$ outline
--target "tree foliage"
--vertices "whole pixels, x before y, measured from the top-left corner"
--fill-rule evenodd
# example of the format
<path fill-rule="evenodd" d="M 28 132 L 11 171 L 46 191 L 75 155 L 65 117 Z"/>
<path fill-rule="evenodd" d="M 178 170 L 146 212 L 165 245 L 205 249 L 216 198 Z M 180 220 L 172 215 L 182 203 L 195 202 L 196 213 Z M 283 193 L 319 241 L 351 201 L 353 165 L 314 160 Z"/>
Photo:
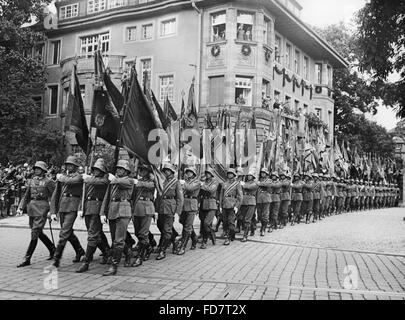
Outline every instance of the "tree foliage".
<path fill-rule="evenodd" d="M 362 70 L 370 72 L 373 76 L 375 85 L 378 89 L 379 93 L 385 104 L 396 108 L 398 117 L 405 118 L 405 1 L 401 0 L 370 0 L 358 13 L 356 19 L 358 26 L 358 48 L 360 65 Z M 396 82 L 387 82 L 390 75 L 395 72 L 400 74 L 400 80 Z"/>
<path fill-rule="evenodd" d="M 50 160 L 58 157 L 62 146 L 60 134 L 48 128 L 44 122 L 41 108 L 33 101 L 32 96 L 35 92 L 43 92 L 46 79 L 45 65 L 42 60 L 31 53 L 46 40 L 44 34 L 26 26 L 34 21 L 42 21 L 43 4 L 51 1 L 35 0 L 16 0 L 12 1 L 0 0 L 0 63 L 1 67 L 0 82 L 0 142 L 0 162 L 34 160 L 39 159 Z"/>

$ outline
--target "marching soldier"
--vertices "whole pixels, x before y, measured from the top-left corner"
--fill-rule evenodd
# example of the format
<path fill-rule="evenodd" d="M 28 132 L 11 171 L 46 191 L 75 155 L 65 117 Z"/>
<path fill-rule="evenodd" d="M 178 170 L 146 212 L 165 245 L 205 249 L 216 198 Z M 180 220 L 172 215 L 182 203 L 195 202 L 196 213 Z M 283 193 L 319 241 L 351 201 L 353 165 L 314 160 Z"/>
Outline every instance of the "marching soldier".
<path fill-rule="evenodd" d="M 214 177 L 214 173 L 212 168 L 207 168 L 205 171 L 205 182 L 202 183 L 200 191 L 201 203 L 200 218 L 202 226 L 202 236 L 203 240 L 200 249 L 207 249 L 207 242 L 209 236 L 214 246 L 216 242 L 214 230 L 212 228 L 212 224 L 215 214 L 218 209 L 217 192 L 219 185 Z"/>
<path fill-rule="evenodd" d="M 76 253 L 76 258 L 72 261 L 75 263 L 80 262 L 81 257 L 86 254 L 73 230 L 73 226 L 78 214 L 78 210 L 80 205 L 83 185 L 83 180 L 82 175 L 77 172 L 80 165 L 78 159 L 74 156 L 69 156 L 65 162 L 67 173 L 57 175 L 57 183 L 60 184 L 60 190 L 58 187 L 54 190 L 51 201 L 50 211 L 51 219 L 55 221 L 58 214 L 61 226 L 58 245 L 57 245 L 54 257 L 55 260 L 53 264 L 55 267 L 59 267 L 61 258 L 67 241 L 71 243 Z"/>
<path fill-rule="evenodd" d="M 255 180 L 254 172 L 250 172 L 247 176 L 247 182 L 242 182 L 243 196 L 241 208 L 241 213 L 244 220 L 244 234 L 243 238 L 240 242 L 247 242 L 253 216 L 255 212 L 256 206 L 256 197 L 258 186 Z"/>
<path fill-rule="evenodd" d="M 280 211 L 279 228 L 282 229 L 287 225 L 288 217 L 288 210 L 290 206 L 291 202 L 291 177 L 289 174 L 283 173 L 280 175 L 282 188 L 281 191 L 280 198 L 281 202 L 280 207 Z"/>
<path fill-rule="evenodd" d="M 138 253 L 135 260 L 131 265 L 133 267 L 137 267 L 147 260 L 153 250 L 150 241 L 150 228 L 152 219 L 155 215 L 154 196 L 156 188 L 155 181 L 151 176 L 151 171 L 149 167 L 145 165 L 141 165 L 139 168 L 139 173 L 140 179 L 134 181 L 135 183 L 132 199 L 133 203 L 133 221 L 135 234 L 138 239 Z"/>
<path fill-rule="evenodd" d="M 175 217 L 175 214 L 181 215 L 183 204 L 183 194 L 180 183 L 175 176 L 176 172 L 172 164 L 167 163 L 163 166 L 162 170 L 166 178 L 163 187 L 163 193 L 158 198 L 158 216 L 157 225 L 161 235 L 161 247 L 156 260 L 163 260 L 166 256 L 166 251 L 170 246 L 172 242 L 173 245 L 173 252 L 177 251 L 173 231 L 173 225 Z"/>
<path fill-rule="evenodd" d="M 88 232 L 87 247 L 83 265 L 75 272 L 82 273 L 88 271 L 90 262 L 93 260 L 93 256 L 97 248 L 99 246 L 103 254 L 103 258 L 101 264 L 107 264 L 109 247 L 105 236 L 101 237 L 102 229 L 102 225 L 100 217 L 100 209 L 109 183 L 106 165 L 103 159 L 98 159 L 92 167 L 93 172 L 93 176 L 82 175 L 85 187 L 85 198 L 83 212 L 86 226 Z"/>
<path fill-rule="evenodd" d="M 185 170 L 186 179 L 184 182 L 183 190 L 184 194 L 184 202 L 182 212 L 179 221 L 183 226 L 182 237 L 177 255 L 184 255 L 190 236 L 192 241 L 191 250 L 195 250 L 197 243 L 197 236 L 194 230 L 193 226 L 195 217 L 198 212 L 199 208 L 198 197 L 200 190 L 201 184 L 197 176 L 196 169 L 190 167 Z"/>
<path fill-rule="evenodd" d="M 308 224 L 311 216 L 312 216 L 313 212 L 313 189 L 314 185 L 313 183 L 312 176 L 309 174 L 304 174 L 305 180 L 305 185 L 304 183 L 302 194 L 303 192 L 303 206 L 302 210 L 306 217 L 306 224 Z"/>
<path fill-rule="evenodd" d="M 366 192 L 366 188 L 365 184 L 363 180 L 360 180 L 359 183 L 359 206 L 358 210 L 360 211 L 364 211 L 365 209 L 365 202 Z"/>
<path fill-rule="evenodd" d="M 282 186 L 281 182 L 279 180 L 279 176 L 277 172 L 273 172 L 271 175 L 272 182 L 271 185 L 271 195 L 270 216 L 271 223 L 270 228 L 270 233 L 272 228 L 276 230 L 278 227 L 278 219 L 280 207 L 280 201 L 281 201 L 280 197 Z"/>
<path fill-rule="evenodd" d="M 346 212 L 350 212 L 351 211 L 352 193 L 352 180 L 348 179 L 346 179 L 346 197 L 345 206 Z"/>
<path fill-rule="evenodd" d="M 334 175 L 330 178 L 332 178 L 332 197 L 331 208 L 331 212 L 337 214 L 337 209 L 338 197 L 339 197 L 338 193 L 338 189 L 337 184 L 338 186 L 338 180 L 336 176 Z"/>
<path fill-rule="evenodd" d="M 325 178 L 326 183 L 325 186 L 325 208 L 324 215 L 326 216 L 330 216 L 331 214 L 331 205 L 332 199 L 333 187 L 330 175 L 326 173 Z"/>
<path fill-rule="evenodd" d="M 27 211 L 29 219 L 29 223 L 31 230 L 31 240 L 23 262 L 18 265 L 17 268 L 28 266 L 30 266 L 31 258 L 36 248 L 39 238 L 50 252 L 50 256 L 48 260 L 52 260 L 55 250 L 55 246 L 47 236 L 42 232 L 45 225 L 50 207 L 49 202 L 55 187 L 53 181 L 45 177 L 47 170 L 46 162 L 39 161 L 34 164 L 34 177 L 29 182 L 25 194 L 21 200 L 17 212 L 18 215 L 22 215 L 24 209 L 27 205 Z"/>
<path fill-rule="evenodd" d="M 102 276 L 114 276 L 117 272 L 118 266 L 121 260 L 123 252 L 127 253 L 129 250 L 125 243 L 128 225 L 132 217 L 131 198 L 134 186 L 134 179 L 129 177 L 131 170 L 127 160 L 119 160 L 116 166 L 117 169 L 116 176 L 109 174 L 110 186 L 105 195 L 101 208 L 100 213 L 103 224 L 109 223 L 110 230 L 112 241 L 112 264 L 108 270 Z M 126 262 L 126 266 L 130 266 L 130 259 Z M 126 254 L 127 258 L 130 255 Z"/>
<path fill-rule="evenodd" d="M 312 176 L 314 180 L 313 193 L 313 214 L 314 214 L 313 218 L 313 222 L 316 222 L 316 220 L 321 220 L 321 187 L 321 182 L 319 179 L 319 175 L 315 173 Z"/>
<path fill-rule="evenodd" d="M 342 214 L 344 209 L 343 208 L 345 199 L 344 198 L 344 187 L 345 189 L 344 183 L 344 179 L 340 178 L 341 179 L 337 178 L 337 182 L 338 181 L 336 185 L 337 191 L 337 208 L 336 213 L 338 214 Z"/>
<path fill-rule="evenodd" d="M 258 219 L 261 223 L 261 227 L 260 236 L 264 236 L 265 234 L 266 228 L 269 223 L 270 208 L 271 202 L 271 186 L 272 182 L 269 178 L 269 172 L 266 168 L 262 168 L 260 172 L 260 176 L 258 184 L 259 188 L 257 194 L 257 207 Z"/>
<path fill-rule="evenodd" d="M 301 208 L 303 200 L 302 190 L 304 185 L 301 179 L 301 177 L 299 173 L 295 173 L 297 174 L 294 174 L 294 179 L 292 185 L 291 184 L 292 190 L 292 196 L 291 196 L 293 212 L 293 218 L 291 224 L 292 227 L 296 222 L 300 222 L 301 220 Z"/>
<path fill-rule="evenodd" d="M 235 235 L 235 223 L 236 215 L 240 208 L 243 197 L 241 183 L 235 178 L 237 177 L 235 169 L 228 169 L 227 174 L 228 180 L 224 182 L 221 189 L 220 198 L 220 208 L 221 214 L 223 221 L 224 231 L 226 235 L 226 239 L 224 245 L 229 245 L 232 240 L 233 242 Z"/>

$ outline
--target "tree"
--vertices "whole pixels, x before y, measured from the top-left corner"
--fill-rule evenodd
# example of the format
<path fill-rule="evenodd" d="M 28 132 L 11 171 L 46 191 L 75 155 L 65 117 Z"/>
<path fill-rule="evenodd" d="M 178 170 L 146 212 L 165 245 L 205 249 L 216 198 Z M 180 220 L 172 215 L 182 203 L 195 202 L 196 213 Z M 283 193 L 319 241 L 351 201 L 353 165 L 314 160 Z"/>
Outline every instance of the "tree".
<path fill-rule="evenodd" d="M 40 23 L 43 19 L 42 13 L 44 3 L 49 3 L 49 0 L 16 0 L 12 1 L 0 0 L 0 63 L 2 71 L 0 77 L 0 142 L 0 162 L 15 160 L 21 161 L 42 159 L 49 160 L 57 158 L 62 146 L 62 136 L 55 131 L 48 128 L 44 121 L 40 107 L 32 98 L 33 92 L 43 92 L 46 79 L 45 66 L 40 57 L 41 45 L 46 39 L 43 33 L 24 26 L 36 21 Z"/>
<path fill-rule="evenodd" d="M 395 108 L 399 117 L 405 118 L 405 10 L 405 2 L 402 0 L 370 0 L 358 13 L 356 19 L 358 26 L 358 54 L 361 68 L 365 71 L 370 72 L 374 79 L 374 85 L 378 88 L 379 93 L 385 104 Z M 388 82 L 389 76 L 395 72 L 399 73 L 401 80 L 394 82 Z"/>

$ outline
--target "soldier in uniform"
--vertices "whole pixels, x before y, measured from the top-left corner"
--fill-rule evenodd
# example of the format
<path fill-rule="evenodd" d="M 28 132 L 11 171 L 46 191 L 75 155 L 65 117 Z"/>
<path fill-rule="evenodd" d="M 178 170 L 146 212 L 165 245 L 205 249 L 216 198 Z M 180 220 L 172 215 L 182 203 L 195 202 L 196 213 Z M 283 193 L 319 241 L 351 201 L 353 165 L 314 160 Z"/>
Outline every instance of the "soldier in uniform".
<path fill-rule="evenodd" d="M 280 205 L 279 224 L 279 228 L 282 229 L 287 225 L 288 217 L 288 210 L 290 206 L 291 202 L 291 178 L 289 174 L 283 172 L 283 173 L 280 174 L 282 189 L 281 187 L 280 201 L 281 199 Z"/>
<path fill-rule="evenodd" d="M 304 185 L 301 179 L 301 177 L 299 173 L 295 173 L 297 174 L 294 174 L 294 179 L 292 185 L 291 184 L 292 190 L 292 194 L 291 198 L 292 202 L 291 204 L 293 209 L 293 218 L 291 224 L 292 227 L 295 223 L 295 222 L 299 222 L 301 219 L 301 208 L 303 200 L 302 190 Z"/>
<path fill-rule="evenodd" d="M 359 180 L 359 206 L 358 210 L 360 211 L 364 211 L 365 210 L 365 206 L 366 188 L 365 184 L 363 180 Z"/>
<path fill-rule="evenodd" d="M 302 210 L 306 217 L 306 223 L 308 224 L 313 213 L 313 189 L 314 185 L 312 177 L 309 173 L 304 175 L 305 179 L 305 185 L 304 183 L 302 194 L 303 192 L 303 206 Z"/>
<path fill-rule="evenodd" d="M 219 184 L 214 177 L 214 173 L 212 168 L 207 168 L 205 171 L 205 176 L 206 178 L 200 189 L 201 205 L 200 218 L 202 226 L 202 234 L 203 240 L 200 249 L 206 249 L 208 237 L 210 237 L 213 245 L 216 243 L 215 234 L 214 230 L 212 228 L 212 224 L 215 214 L 218 209 L 217 191 L 219 186 Z"/>
<path fill-rule="evenodd" d="M 269 172 L 266 168 L 262 168 L 260 172 L 260 176 L 258 184 L 259 188 L 257 194 L 257 208 L 258 218 L 261 223 L 261 228 L 260 235 L 263 236 L 265 235 L 266 228 L 269 223 L 270 208 L 271 200 L 271 181 L 269 178 Z"/>
<path fill-rule="evenodd" d="M 183 226 L 182 237 L 177 255 L 184 255 L 190 236 L 192 241 L 191 250 L 195 250 L 197 243 L 197 236 L 193 228 L 194 221 L 195 217 L 198 212 L 199 208 L 198 198 L 200 190 L 201 184 L 197 176 L 196 169 L 190 167 L 185 170 L 186 179 L 183 183 L 184 200 L 183 209 L 179 221 Z"/>
<path fill-rule="evenodd" d="M 332 201 L 333 187 L 331 179 L 331 176 L 328 174 L 326 174 L 325 177 L 326 182 L 325 187 L 325 216 L 330 216 L 331 214 L 331 205 Z"/>
<path fill-rule="evenodd" d="M 61 258 L 67 241 L 71 243 L 76 253 L 76 258 L 72 261 L 75 263 L 80 262 L 81 257 L 86 254 L 73 230 L 73 226 L 78 214 L 78 210 L 80 205 L 83 185 L 83 176 L 76 171 L 79 167 L 79 160 L 74 156 L 69 156 L 65 163 L 67 171 L 66 175 L 60 173 L 57 177 L 57 182 L 60 186 L 60 188 L 55 188 L 52 197 L 50 211 L 51 219 L 55 220 L 58 213 L 61 226 L 59 237 L 59 241 L 56 249 L 54 258 L 55 260 L 53 264 L 55 267 L 59 267 Z"/>
<path fill-rule="evenodd" d="M 227 180 L 223 183 L 220 194 L 220 209 L 223 220 L 224 231 L 226 235 L 226 239 L 224 245 L 229 245 L 232 240 L 233 242 L 235 235 L 235 223 L 236 215 L 240 208 L 243 196 L 242 191 L 241 183 L 235 178 L 237 177 L 235 169 L 229 169 L 227 172 Z"/>
<path fill-rule="evenodd" d="M 343 209 L 345 199 L 344 198 L 344 187 L 345 189 L 344 183 L 344 179 L 340 178 L 341 179 L 337 178 L 338 181 L 336 185 L 337 189 L 337 206 L 336 213 L 338 214 L 342 214 L 344 209 L 344 207 Z"/>
<path fill-rule="evenodd" d="M 280 208 L 280 201 L 281 201 L 280 197 L 282 186 L 281 182 L 279 180 L 279 176 L 277 172 L 273 172 L 271 175 L 272 180 L 271 187 L 271 196 L 272 200 L 270 208 L 270 218 L 271 222 L 270 231 L 272 227 L 275 231 L 278 227 L 278 219 Z"/>
<path fill-rule="evenodd" d="M 84 215 L 86 227 L 88 232 L 87 247 L 83 265 L 75 272 L 82 273 L 88 271 L 90 263 L 97 248 L 99 246 L 103 254 L 103 258 L 101 264 L 107 264 L 109 247 L 105 236 L 101 237 L 102 229 L 102 225 L 100 217 L 100 209 L 109 183 L 106 165 L 103 159 L 98 159 L 92 167 L 93 172 L 93 176 L 83 175 L 83 179 L 85 188 L 85 198 L 83 212 L 79 214 Z"/>
<path fill-rule="evenodd" d="M 132 197 L 133 205 L 133 221 L 135 233 L 138 240 L 138 253 L 134 261 L 131 265 L 133 267 L 138 267 L 148 258 L 153 250 L 150 241 L 150 228 L 152 219 L 155 215 L 154 196 L 156 188 L 155 181 L 151 176 L 151 171 L 149 167 L 145 165 L 141 165 L 139 168 L 139 180 L 134 180 L 135 184 Z"/>
<path fill-rule="evenodd" d="M 317 173 L 314 173 L 312 176 L 314 180 L 313 193 L 313 211 L 314 217 L 313 215 L 313 220 L 314 224 L 317 220 L 321 220 L 321 182 Z"/>
<path fill-rule="evenodd" d="M 351 211 L 351 207 L 352 197 L 352 180 L 348 179 L 346 179 L 346 193 L 345 210 L 346 212 L 350 212 Z"/>
<path fill-rule="evenodd" d="M 125 242 L 128 226 L 132 217 L 131 197 L 132 197 L 134 185 L 134 179 L 130 178 L 131 171 L 128 160 L 119 160 L 116 166 L 117 170 L 116 176 L 109 174 L 110 186 L 105 195 L 100 212 L 101 219 L 104 224 L 108 221 L 112 240 L 112 264 L 108 270 L 102 276 L 111 276 L 115 275 L 123 253 L 130 251 Z M 129 258 L 126 262 L 126 266 L 130 266 L 131 262 Z"/>
<path fill-rule="evenodd" d="M 373 184 L 372 192 L 373 198 L 373 209 L 378 209 L 379 199 L 379 189 L 378 185 L 376 181 L 374 181 Z"/>
<path fill-rule="evenodd" d="M 241 208 L 242 217 L 244 218 L 244 234 L 243 238 L 240 242 L 247 242 L 253 216 L 255 212 L 256 206 L 256 197 L 258 186 L 255 181 L 255 177 L 253 172 L 249 172 L 247 176 L 247 181 L 242 183 L 243 196 Z"/>
<path fill-rule="evenodd" d="M 359 210 L 360 194 L 360 181 L 357 179 L 355 179 L 354 188 L 355 186 L 354 191 L 355 201 L 353 202 L 354 206 L 354 211 L 358 211 Z"/>
<path fill-rule="evenodd" d="M 172 242 L 173 245 L 173 252 L 176 252 L 175 239 L 173 235 L 173 225 L 175 214 L 181 215 L 184 200 L 181 185 L 175 176 L 176 172 L 172 164 L 167 163 L 163 166 L 162 170 L 166 178 L 163 187 L 163 193 L 158 198 L 158 218 L 157 225 L 161 235 L 161 247 L 156 260 L 163 260 L 166 256 L 166 251 L 170 246 Z"/>
<path fill-rule="evenodd" d="M 331 212 L 337 214 L 337 210 L 338 194 L 338 190 L 337 186 L 338 182 L 337 178 L 334 174 L 331 178 L 332 178 L 332 197 L 331 208 Z"/>
<path fill-rule="evenodd" d="M 28 181 L 28 185 L 25 193 L 21 201 L 17 210 L 17 215 L 22 215 L 24 209 L 27 205 L 27 211 L 29 219 L 29 225 L 31 229 L 31 240 L 29 245 L 23 262 L 18 265 L 17 268 L 28 266 L 30 266 L 31 258 L 36 248 L 39 238 L 49 251 L 50 255 L 49 260 L 53 259 L 53 256 L 55 251 L 55 247 L 48 237 L 42 232 L 45 225 L 50 207 L 49 202 L 55 187 L 53 181 L 45 177 L 47 170 L 46 164 L 42 161 L 37 161 L 34 166 L 34 177 Z"/>

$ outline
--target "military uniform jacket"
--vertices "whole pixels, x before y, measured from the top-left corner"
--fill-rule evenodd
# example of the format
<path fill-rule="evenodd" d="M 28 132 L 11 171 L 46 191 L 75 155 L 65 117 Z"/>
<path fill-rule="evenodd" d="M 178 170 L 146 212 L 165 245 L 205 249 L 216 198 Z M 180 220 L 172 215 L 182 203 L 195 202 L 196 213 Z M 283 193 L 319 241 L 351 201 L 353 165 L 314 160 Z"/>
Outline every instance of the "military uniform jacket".
<path fill-rule="evenodd" d="M 135 186 L 133 196 L 131 200 L 135 202 L 134 205 L 134 216 L 139 217 L 153 216 L 156 212 L 154 202 L 155 188 L 155 182 L 148 177 L 144 178 L 141 178 Z"/>
<path fill-rule="evenodd" d="M 259 187 L 257 183 L 255 181 L 251 181 L 249 182 L 245 182 L 245 183 L 242 187 L 243 192 L 243 196 L 242 205 L 245 206 L 255 206 L 256 204 L 256 199 L 257 191 Z"/>
<path fill-rule="evenodd" d="M 199 209 L 199 205 L 198 198 L 200 191 L 201 185 L 201 181 L 200 183 L 199 179 L 195 178 L 196 179 L 190 179 L 186 180 L 183 189 L 184 194 L 184 198 L 183 211 L 186 212 L 197 212 Z"/>
<path fill-rule="evenodd" d="M 321 182 L 314 182 L 313 187 L 313 200 L 320 200 L 321 198 Z"/>
<path fill-rule="evenodd" d="M 337 183 L 335 182 L 331 182 L 332 194 L 332 196 L 337 197 L 338 197 L 338 192 Z"/>
<path fill-rule="evenodd" d="M 28 216 L 33 217 L 37 217 L 46 216 L 50 209 L 49 201 L 51 200 L 52 195 L 54 191 L 55 185 L 53 181 L 45 177 L 35 177 L 28 181 L 27 189 L 18 207 L 21 211 L 27 205 L 27 210 Z"/>
<path fill-rule="evenodd" d="M 337 186 L 337 196 L 340 197 L 344 197 L 344 189 L 345 187 L 343 183 L 339 183 L 335 186 Z"/>
<path fill-rule="evenodd" d="M 131 199 L 133 191 L 134 185 L 134 180 L 127 176 L 120 178 L 116 178 L 112 180 L 104 198 L 102 206 L 100 211 L 100 215 L 106 215 L 109 220 L 115 220 L 119 218 L 131 218 L 132 216 Z"/>
<path fill-rule="evenodd" d="M 357 186 L 353 185 L 351 185 L 350 188 L 350 196 L 352 197 L 356 197 L 357 195 Z"/>
<path fill-rule="evenodd" d="M 279 202 L 281 201 L 280 196 L 282 187 L 282 183 L 278 181 L 271 183 L 271 190 L 272 202 Z"/>
<path fill-rule="evenodd" d="M 313 199 L 313 194 L 312 190 L 314 186 L 314 184 L 312 183 L 305 183 L 303 187 L 303 201 L 312 201 Z"/>
<path fill-rule="evenodd" d="M 104 175 L 103 177 L 91 177 L 84 179 L 85 187 L 85 196 L 86 194 L 85 201 L 83 211 L 85 215 L 99 215 L 102 203 L 106 193 L 109 183 L 108 176 Z"/>
<path fill-rule="evenodd" d="M 359 196 L 363 196 L 362 197 L 366 196 L 366 187 L 364 185 L 360 185 L 359 188 Z"/>
<path fill-rule="evenodd" d="M 326 183 L 325 181 L 321 181 L 319 182 L 320 184 L 320 199 L 324 199 L 327 196 Z"/>
<path fill-rule="evenodd" d="M 332 187 L 332 183 L 329 181 L 328 181 L 325 186 L 326 190 L 326 197 L 331 197 L 333 193 Z"/>
<path fill-rule="evenodd" d="M 166 215 L 173 215 L 176 213 L 180 214 L 183 207 L 183 192 L 180 183 L 174 176 L 171 180 L 165 180 L 163 184 L 163 193 L 158 198 L 157 203 L 158 213 Z"/>
<path fill-rule="evenodd" d="M 70 173 L 72 174 L 62 176 L 57 183 L 57 186 L 52 196 L 50 212 L 53 213 L 60 213 L 77 212 L 81 203 L 82 190 L 83 186 L 83 179 L 81 174 L 77 173 Z M 60 198 L 60 201 L 57 209 L 57 205 Z"/>
<path fill-rule="evenodd" d="M 303 201 L 303 196 L 302 192 L 304 184 L 303 182 L 299 181 L 300 182 L 296 182 L 291 185 L 292 191 L 292 195 L 291 200 L 294 201 Z"/>
<path fill-rule="evenodd" d="M 272 180 L 268 179 L 264 179 L 266 180 L 259 180 L 258 185 L 259 187 L 257 193 L 257 204 L 270 203 L 272 202 L 271 190 Z"/>
<path fill-rule="evenodd" d="M 200 192 L 201 202 L 201 209 L 204 210 L 218 210 L 217 199 L 217 191 L 219 186 L 218 182 L 214 179 L 210 180 L 212 181 L 206 181 L 202 184 Z"/>
<path fill-rule="evenodd" d="M 282 187 L 280 196 L 280 200 L 283 201 L 290 201 L 291 199 L 291 182 L 288 180 L 286 180 L 281 182 Z"/>
<path fill-rule="evenodd" d="M 243 196 L 242 187 L 239 181 L 235 179 L 234 180 L 230 180 L 226 181 L 222 184 L 222 186 L 220 194 L 220 202 L 221 208 L 226 209 L 231 209 L 235 208 L 235 207 L 239 209 L 240 205 L 241 205 Z"/>

